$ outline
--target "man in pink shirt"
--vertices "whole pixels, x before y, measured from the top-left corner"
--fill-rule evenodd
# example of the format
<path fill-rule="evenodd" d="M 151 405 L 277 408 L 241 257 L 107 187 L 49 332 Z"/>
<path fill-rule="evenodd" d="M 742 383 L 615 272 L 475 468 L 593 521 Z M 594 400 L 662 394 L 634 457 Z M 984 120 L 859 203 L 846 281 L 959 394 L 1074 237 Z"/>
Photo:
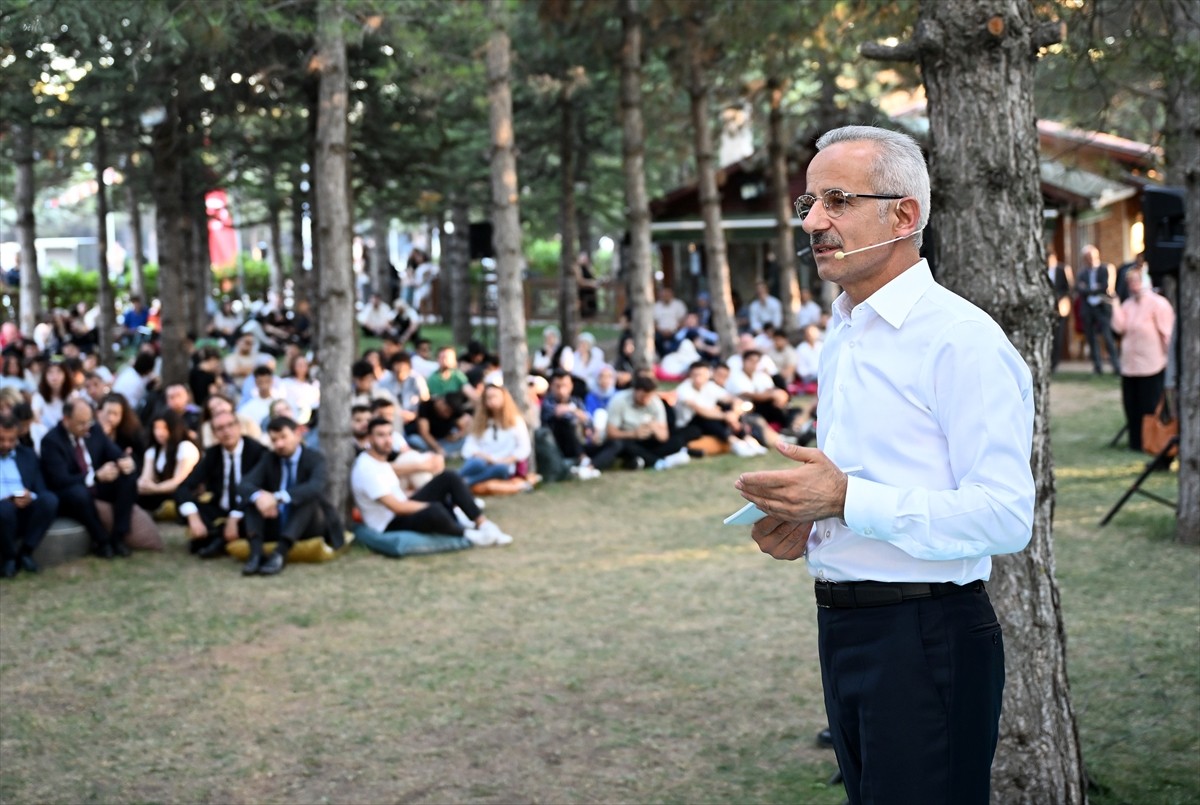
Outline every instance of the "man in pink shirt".
<path fill-rule="evenodd" d="M 1121 349 L 1122 398 L 1129 431 L 1129 445 L 1131 450 L 1142 452 L 1141 426 L 1143 415 L 1153 413 L 1163 395 L 1168 352 L 1175 320 L 1175 312 L 1167 300 L 1153 291 L 1147 278 L 1141 271 L 1131 271 L 1126 275 L 1130 297 L 1113 311 L 1112 330 L 1122 336 Z"/>

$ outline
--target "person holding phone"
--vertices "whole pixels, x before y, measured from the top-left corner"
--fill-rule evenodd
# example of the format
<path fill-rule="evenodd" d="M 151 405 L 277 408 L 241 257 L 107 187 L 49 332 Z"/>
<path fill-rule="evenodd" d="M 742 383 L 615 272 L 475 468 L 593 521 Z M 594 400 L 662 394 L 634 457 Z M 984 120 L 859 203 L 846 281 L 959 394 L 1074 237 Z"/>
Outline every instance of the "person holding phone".
<path fill-rule="evenodd" d="M 19 443 L 18 423 L 11 413 L 0 414 L 0 564 L 0 574 L 5 578 L 13 578 L 21 569 L 35 574 L 39 569 L 32 556 L 53 522 L 58 510 L 58 497 L 47 488 L 39 468 L 37 456 L 33 450 Z"/>

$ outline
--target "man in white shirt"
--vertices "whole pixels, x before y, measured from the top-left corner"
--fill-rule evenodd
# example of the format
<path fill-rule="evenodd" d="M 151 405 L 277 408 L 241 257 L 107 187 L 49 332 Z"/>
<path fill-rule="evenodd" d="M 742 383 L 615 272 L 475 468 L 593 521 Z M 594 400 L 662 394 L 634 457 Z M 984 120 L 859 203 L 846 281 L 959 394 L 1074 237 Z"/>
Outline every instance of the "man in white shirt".
<path fill-rule="evenodd" d="M 654 303 L 652 312 L 656 333 L 655 338 L 657 351 L 660 358 L 667 353 L 674 344 L 676 334 L 683 325 L 688 311 L 686 305 L 680 300 L 676 299 L 672 287 L 664 286 L 659 293 L 659 298 Z"/>
<path fill-rule="evenodd" d="M 758 281 L 756 285 L 756 295 L 749 305 L 749 326 L 752 333 L 757 334 L 761 333 L 765 325 L 769 323 L 776 329 L 782 329 L 783 323 L 783 312 L 780 300 L 770 295 L 766 282 Z"/>
<path fill-rule="evenodd" d="M 873 801 L 885 793 L 890 802 L 987 803 L 1003 692 L 1004 662 L 1001 632 L 982 582 L 990 576 L 992 555 L 1023 550 L 1031 536 L 1035 491 L 1030 465 L 1034 412 L 1030 372 L 1001 329 L 985 312 L 936 284 L 918 249 L 929 212 L 929 177 L 919 146 L 907 135 L 856 125 L 821 136 L 807 174 L 808 193 L 795 202 L 821 277 L 844 288 L 835 305 L 820 365 L 821 411 L 816 449 L 780 445 L 780 451 L 798 464 L 794 469 L 744 474 L 734 486 L 767 515 L 750 531 L 761 550 L 778 559 L 806 558 L 818 602 L 819 645 L 826 708 L 835 749 L 851 803 Z"/>
<path fill-rule="evenodd" d="M 358 312 L 357 321 L 361 327 L 364 335 L 379 337 L 392 332 L 394 312 L 391 308 L 383 304 L 379 294 L 371 294 L 368 303 Z"/>
<path fill-rule="evenodd" d="M 797 329 L 801 330 L 810 325 L 820 325 L 823 312 L 820 304 L 813 299 L 813 295 L 811 289 L 803 288 L 800 292 L 800 307 L 797 313 L 796 322 Z"/>
<path fill-rule="evenodd" d="M 395 470 L 389 461 L 393 442 L 393 425 L 385 418 L 375 418 L 368 424 L 368 447 L 355 459 L 351 474 L 351 488 L 365 525 L 378 532 L 411 531 L 444 537 L 464 537 L 474 546 L 510 544 L 512 539 L 485 517 L 462 479 L 454 472 L 442 472 L 410 496 L 405 494 Z M 465 528 L 453 512 L 456 507 L 471 521 L 471 526 Z"/>
<path fill-rule="evenodd" d="M 751 438 L 743 438 L 744 430 L 741 419 L 749 406 L 712 381 L 712 368 L 704 361 L 698 361 L 690 367 L 688 379 L 676 388 L 675 417 L 678 431 L 692 430 L 694 434 L 691 438 L 708 435 L 729 443 L 734 453 L 740 456 L 763 455 L 768 451 Z"/>

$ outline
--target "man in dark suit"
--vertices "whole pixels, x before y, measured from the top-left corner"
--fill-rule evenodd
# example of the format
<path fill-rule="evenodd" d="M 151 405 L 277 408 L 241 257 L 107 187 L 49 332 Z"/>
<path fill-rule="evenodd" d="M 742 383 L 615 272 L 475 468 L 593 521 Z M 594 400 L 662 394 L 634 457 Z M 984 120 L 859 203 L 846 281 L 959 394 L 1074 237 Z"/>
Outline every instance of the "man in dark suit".
<path fill-rule="evenodd" d="M 132 510 L 136 499 L 136 466 L 133 458 L 125 453 L 96 426 L 93 407 L 86 401 L 71 398 L 63 404 L 63 420 L 46 434 L 41 443 L 41 467 L 47 485 L 59 498 L 60 513 L 81 522 L 91 537 L 93 550 L 101 558 L 131 555 L 125 540 L 130 528 Z M 95 505 L 96 499 L 111 503 L 113 510 L 113 527 L 110 533 L 104 529 Z"/>
<path fill-rule="evenodd" d="M 268 423 L 267 429 L 271 442 L 271 449 L 241 481 L 238 491 L 245 510 L 245 528 L 251 548 L 250 557 L 243 569 L 243 575 L 274 575 L 282 571 L 288 550 L 299 540 L 316 536 L 322 537 L 333 547 L 340 547 L 342 540 L 341 522 L 335 509 L 327 499 L 325 457 L 318 451 L 302 446 L 297 423 L 286 417 L 276 417 Z M 272 540 L 276 541 L 276 549 L 270 557 L 263 559 L 263 544 Z"/>
<path fill-rule="evenodd" d="M 0 575 L 11 579 L 21 568 L 34 574 L 39 568 L 31 556 L 45 535 L 57 514 L 58 504 L 57 496 L 47 488 L 39 468 L 37 455 L 29 448 L 18 443 L 18 423 L 12 414 L 0 414 L 0 562 Z"/>
<path fill-rule="evenodd" d="M 201 460 L 178 488 L 174 497 L 179 513 L 187 522 L 189 550 L 202 558 L 212 558 L 226 554 L 226 543 L 246 536 L 244 510 L 237 488 L 239 483 L 257 464 L 268 451 L 259 442 L 243 438 L 240 422 L 232 410 L 223 409 L 209 420 L 217 443 L 206 450 Z"/>
<path fill-rule="evenodd" d="M 1115 341 L 1111 327 L 1112 314 L 1114 271 L 1110 265 L 1101 263 L 1098 248 L 1089 244 L 1082 249 L 1080 269 L 1076 277 L 1076 290 L 1080 298 L 1081 320 L 1096 374 L 1102 374 L 1101 356 L 1098 348 L 1097 335 L 1102 338 L 1115 374 L 1120 375 L 1120 364 Z"/>

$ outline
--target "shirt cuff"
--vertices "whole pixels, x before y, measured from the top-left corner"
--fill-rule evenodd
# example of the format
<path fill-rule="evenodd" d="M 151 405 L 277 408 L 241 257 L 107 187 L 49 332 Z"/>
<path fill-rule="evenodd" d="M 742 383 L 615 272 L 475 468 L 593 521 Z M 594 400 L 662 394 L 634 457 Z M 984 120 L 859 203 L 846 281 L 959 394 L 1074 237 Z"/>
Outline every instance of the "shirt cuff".
<path fill-rule="evenodd" d="M 243 512 L 237 510 L 229 511 L 228 518 L 231 519 L 241 519 L 243 516 Z"/>
<path fill-rule="evenodd" d="M 844 519 L 848 527 L 857 534 L 887 542 L 897 509 L 899 497 L 899 490 L 884 484 L 853 476 L 848 476 L 844 513 Z"/>
<path fill-rule="evenodd" d="M 282 502 L 286 505 L 290 505 L 291 501 L 291 497 L 289 493 L 285 490 L 281 490 L 275 494 L 275 496 L 278 502 Z"/>
<path fill-rule="evenodd" d="M 188 517 L 198 512 L 198 508 L 195 503 L 189 501 L 182 504 L 179 508 L 178 513 L 184 517 Z"/>

